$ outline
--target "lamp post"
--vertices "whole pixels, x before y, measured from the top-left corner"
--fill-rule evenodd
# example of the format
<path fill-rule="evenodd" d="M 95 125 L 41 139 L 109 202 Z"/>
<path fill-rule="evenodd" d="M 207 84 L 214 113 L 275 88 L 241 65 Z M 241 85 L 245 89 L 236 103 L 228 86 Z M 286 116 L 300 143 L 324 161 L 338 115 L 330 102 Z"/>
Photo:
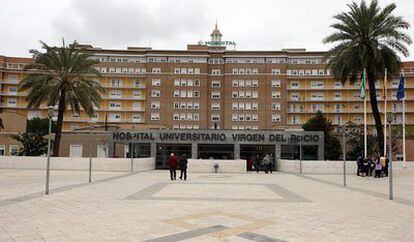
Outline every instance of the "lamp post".
<path fill-rule="evenodd" d="M 93 148 L 92 143 L 93 143 L 92 140 L 92 132 L 95 127 L 95 125 L 91 125 L 95 123 L 94 121 L 90 121 L 89 123 L 91 124 L 90 129 L 90 134 L 89 151 L 89 183 L 91 183 L 92 179 L 91 180 L 92 168 L 92 146 Z"/>
<path fill-rule="evenodd" d="M 54 114 L 54 107 L 52 106 L 48 106 L 48 115 L 49 121 L 48 140 L 47 157 L 46 176 L 46 181 L 45 194 L 48 195 L 49 193 L 50 172 L 50 160 L 51 142 L 51 134 L 52 118 Z"/>
<path fill-rule="evenodd" d="M 346 187 L 346 128 L 344 124 L 341 128 L 342 133 L 343 145 L 343 186 Z"/>
<path fill-rule="evenodd" d="M 299 169 L 301 175 L 302 173 L 302 136 L 300 131 L 298 136 L 299 142 Z"/>
<path fill-rule="evenodd" d="M 392 167 L 392 131 L 391 126 L 393 119 L 393 113 L 391 112 L 387 117 L 387 121 L 389 125 L 389 150 L 388 148 L 389 168 L 388 174 L 389 180 L 389 200 L 393 200 L 393 181 L 392 176 L 393 172 Z"/>

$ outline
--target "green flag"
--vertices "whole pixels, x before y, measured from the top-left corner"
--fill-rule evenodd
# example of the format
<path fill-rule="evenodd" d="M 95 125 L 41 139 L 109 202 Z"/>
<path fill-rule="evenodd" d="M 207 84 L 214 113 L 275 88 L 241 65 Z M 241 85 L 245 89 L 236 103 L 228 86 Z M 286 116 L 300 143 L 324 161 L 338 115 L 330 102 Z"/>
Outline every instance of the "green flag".
<path fill-rule="evenodd" d="M 361 99 L 365 99 L 365 95 L 366 83 L 366 79 L 365 68 L 362 74 L 362 78 L 360 88 L 360 97 Z"/>

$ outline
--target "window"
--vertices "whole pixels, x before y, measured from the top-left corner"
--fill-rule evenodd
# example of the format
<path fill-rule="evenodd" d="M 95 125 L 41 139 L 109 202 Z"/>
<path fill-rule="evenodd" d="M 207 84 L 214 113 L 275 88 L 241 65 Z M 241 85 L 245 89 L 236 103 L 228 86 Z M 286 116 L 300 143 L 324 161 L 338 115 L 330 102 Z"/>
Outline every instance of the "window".
<path fill-rule="evenodd" d="M 193 86 L 194 84 L 193 80 L 189 79 L 191 80 L 187 80 L 187 86 Z"/>
<path fill-rule="evenodd" d="M 232 110 L 238 110 L 238 103 L 237 102 L 233 102 L 232 105 Z"/>
<path fill-rule="evenodd" d="M 176 74 L 180 74 L 180 68 L 174 68 L 174 73 Z"/>
<path fill-rule="evenodd" d="M 160 102 L 158 101 L 152 101 L 151 104 L 151 109 L 160 109 Z"/>
<path fill-rule="evenodd" d="M 221 70 L 219 69 L 212 69 L 212 75 L 221 75 Z"/>
<path fill-rule="evenodd" d="M 98 121 L 99 119 L 99 114 L 98 113 L 94 113 L 91 118 L 91 121 Z"/>
<path fill-rule="evenodd" d="M 10 107 L 16 107 L 17 105 L 17 99 L 13 98 L 8 98 L 7 101 L 7 106 Z"/>
<path fill-rule="evenodd" d="M 152 90 L 151 93 L 151 97 L 160 97 L 160 90 Z"/>
<path fill-rule="evenodd" d="M 280 69 L 272 69 L 271 72 L 272 75 L 279 75 L 280 73 Z"/>
<path fill-rule="evenodd" d="M 179 97 L 180 95 L 180 91 L 178 90 L 174 90 L 174 97 Z"/>
<path fill-rule="evenodd" d="M 5 156 L 5 145 L 0 145 L 0 156 Z"/>
<path fill-rule="evenodd" d="M 232 121 L 238 121 L 238 114 L 232 114 Z"/>
<path fill-rule="evenodd" d="M 153 79 L 152 82 L 152 86 L 160 86 L 161 84 L 161 80 L 159 79 Z"/>
<path fill-rule="evenodd" d="M 198 102 L 194 102 L 193 107 L 194 105 L 194 109 L 199 109 L 200 106 Z"/>
<path fill-rule="evenodd" d="M 322 81 L 311 81 L 311 89 L 321 89 L 325 86 L 324 85 Z"/>
<path fill-rule="evenodd" d="M 220 96 L 220 92 L 215 91 L 211 93 L 211 98 L 216 99 L 220 99 L 221 95 Z"/>
<path fill-rule="evenodd" d="M 257 102 L 253 102 L 252 105 L 252 109 L 254 110 L 258 110 L 258 103 Z"/>
<path fill-rule="evenodd" d="M 342 83 L 339 81 L 338 81 L 334 83 L 334 88 L 341 88 L 342 87 Z"/>
<path fill-rule="evenodd" d="M 300 100 L 300 94 L 298 93 L 291 93 L 291 100 L 295 100 L 296 101 Z"/>
<path fill-rule="evenodd" d="M 180 119 L 180 115 L 176 113 L 174 113 L 173 116 L 173 120 L 178 121 Z"/>
<path fill-rule="evenodd" d="M 122 85 L 122 80 L 116 79 L 111 79 L 110 84 L 111 87 L 121 87 Z"/>
<path fill-rule="evenodd" d="M 111 99 L 122 98 L 122 90 L 111 90 L 110 93 L 110 97 Z"/>
<path fill-rule="evenodd" d="M 239 98 L 244 98 L 245 94 L 244 96 L 245 92 L 243 91 L 239 91 Z"/>
<path fill-rule="evenodd" d="M 239 87 L 244 87 L 245 85 L 245 81 L 243 80 L 239 80 Z"/>
<path fill-rule="evenodd" d="M 161 68 L 152 68 L 152 73 L 156 74 L 160 74 L 161 72 Z"/>
<path fill-rule="evenodd" d="M 17 87 L 9 87 L 8 90 L 8 94 L 13 95 L 17 95 L 18 90 Z"/>
<path fill-rule="evenodd" d="M 341 112 L 341 104 L 335 104 L 335 112 Z"/>
<path fill-rule="evenodd" d="M 233 80 L 232 83 L 233 88 L 234 87 L 238 87 L 238 80 Z"/>
<path fill-rule="evenodd" d="M 180 86 L 180 80 L 179 79 L 175 79 L 174 82 L 174 86 Z"/>
<path fill-rule="evenodd" d="M 258 98 L 258 91 L 253 91 L 252 94 L 252 98 Z"/>
<path fill-rule="evenodd" d="M 324 100 L 324 94 L 322 93 L 311 93 L 311 100 Z"/>
<path fill-rule="evenodd" d="M 72 157 L 82 157 L 82 150 L 83 146 L 81 145 L 70 145 L 70 152 L 69 156 Z"/>
<path fill-rule="evenodd" d="M 213 88 L 217 88 L 221 87 L 221 82 L 219 81 L 212 81 L 212 83 L 211 84 Z"/>
<path fill-rule="evenodd" d="M 281 81 L 279 80 L 272 80 L 271 85 L 271 87 L 280 87 L 281 85 Z"/>
<path fill-rule="evenodd" d="M 342 97 L 341 93 L 337 92 L 335 93 L 334 94 L 334 100 L 341 100 L 342 98 Z"/>
<path fill-rule="evenodd" d="M 211 115 L 211 121 L 220 121 L 220 115 L 216 114 L 212 114 L 214 115 Z"/>
<path fill-rule="evenodd" d="M 200 114 L 196 113 L 194 114 L 193 115 L 193 120 L 195 121 L 199 121 L 199 115 Z"/>
<path fill-rule="evenodd" d="M 278 102 L 272 103 L 272 107 L 271 105 L 272 109 L 273 110 L 280 110 L 281 108 L 281 104 Z"/>
<path fill-rule="evenodd" d="M 109 116 L 109 121 L 113 122 L 117 122 L 121 121 L 121 115 L 118 113 L 110 113 Z"/>
<path fill-rule="evenodd" d="M 199 98 L 200 96 L 200 91 L 194 91 L 194 98 Z"/>
<path fill-rule="evenodd" d="M 18 82 L 18 77 L 17 75 L 13 75 L 9 74 L 8 77 L 8 78 L 7 82 L 10 83 L 17 84 Z"/>
<path fill-rule="evenodd" d="M 272 122 L 280 122 L 281 120 L 281 115 L 277 114 L 273 114 L 272 117 Z"/>
<path fill-rule="evenodd" d="M 272 94 L 272 98 L 275 99 L 280 99 L 281 97 L 281 92 L 279 91 L 273 91 Z"/>
<path fill-rule="evenodd" d="M 200 74 L 200 68 L 194 68 L 194 74 Z"/>
<path fill-rule="evenodd" d="M 133 97 L 136 98 L 141 98 L 142 97 L 141 93 L 142 95 L 141 91 L 133 91 Z"/>
<path fill-rule="evenodd" d="M 232 68 L 232 74 L 238 74 L 238 69 L 234 68 L 233 70 Z"/>
<path fill-rule="evenodd" d="M 299 82 L 291 82 L 291 88 L 294 89 L 298 89 L 300 86 Z"/>
<path fill-rule="evenodd" d="M 180 93 L 180 97 L 185 98 L 187 95 L 187 91 L 185 90 L 181 90 Z"/>
<path fill-rule="evenodd" d="M 200 86 L 200 81 L 198 80 L 194 80 L 194 86 Z"/>
<path fill-rule="evenodd" d="M 110 102 L 109 105 L 109 110 L 121 110 L 121 102 Z"/>
<path fill-rule="evenodd" d="M 220 110 L 220 103 L 214 102 L 211 104 L 211 110 Z"/>
<path fill-rule="evenodd" d="M 151 115 L 150 119 L 153 121 L 161 120 L 160 119 L 160 114 L 158 113 L 151 113 Z"/>
<path fill-rule="evenodd" d="M 192 98 L 194 95 L 193 96 L 193 91 L 189 90 L 187 92 L 187 96 L 188 98 Z"/>
<path fill-rule="evenodd" d="M 135 111 L 141 111 L 141 103 L 139 102 L 133 102 L 132 109 Z"/>

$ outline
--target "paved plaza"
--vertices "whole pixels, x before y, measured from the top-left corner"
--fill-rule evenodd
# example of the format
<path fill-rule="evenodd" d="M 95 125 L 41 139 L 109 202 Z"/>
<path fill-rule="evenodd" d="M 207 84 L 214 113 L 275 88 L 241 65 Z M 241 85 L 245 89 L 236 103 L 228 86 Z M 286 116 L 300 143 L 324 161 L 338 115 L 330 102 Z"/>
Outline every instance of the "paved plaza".
<path fill-rule="evenodd" d="M 414 237 L 414 170 L 401 170 L 395 172 L 395 201 L 388 201 L 388 178 L 376 179 L 348 175 L 348 188 L 342 187 L 342 175 L 304 175 L 282 173 L 213 174 L 202 173 L 190 174 L 187 181 L 169 181 L 169 172 L 160 170 L 134 173 L 94 172 L 92 185 L 88 183 L 88 173 L 72 171 L 52 171 L 51 182 L 51 193 L 48 197 L 44 195 L 44 172 L 28 170 L 0 170 L 0 241 L 412 241 Z"/>

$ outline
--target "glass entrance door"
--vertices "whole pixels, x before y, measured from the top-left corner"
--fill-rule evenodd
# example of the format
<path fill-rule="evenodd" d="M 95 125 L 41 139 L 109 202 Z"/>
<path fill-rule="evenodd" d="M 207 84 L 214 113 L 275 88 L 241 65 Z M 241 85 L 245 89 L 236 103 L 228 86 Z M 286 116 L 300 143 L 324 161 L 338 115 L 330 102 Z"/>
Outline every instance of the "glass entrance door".
<path fill-rule="evenodd" d="M 184 153 L 187 154 L 187 157 L 192 157 L 191 152 L 191 144 L 157 144 L 156 147 L 157 151 L 156 152 L 156 169 L 168 169 L 168 158 L 172 152 L 177 158 L 178 161 Z"/>

